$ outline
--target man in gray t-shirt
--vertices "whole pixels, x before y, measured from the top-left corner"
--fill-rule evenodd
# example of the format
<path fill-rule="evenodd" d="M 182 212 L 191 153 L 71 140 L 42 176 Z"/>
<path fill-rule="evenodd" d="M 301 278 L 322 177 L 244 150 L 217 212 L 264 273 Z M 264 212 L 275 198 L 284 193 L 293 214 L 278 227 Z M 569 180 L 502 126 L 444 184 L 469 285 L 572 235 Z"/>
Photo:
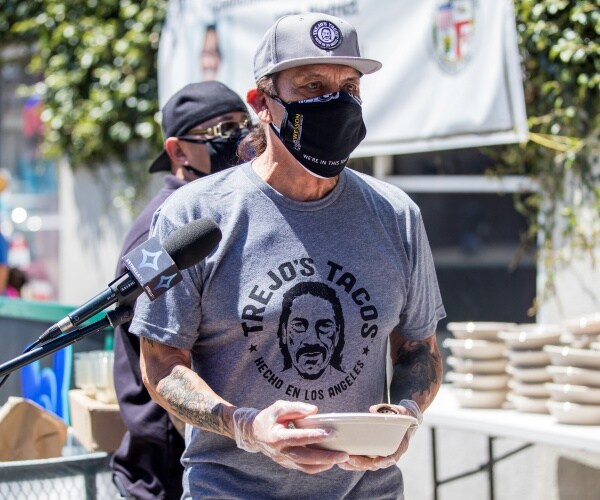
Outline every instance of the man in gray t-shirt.
<path fill-rule="evenodd" d="M 155 400 L 186 422 L 184 496 L 195 498 L 403 498 L 403 481 L 397 462 L 408 446 L 410 431 L 394 454 L 386 457 L 355 456 L 313 447 L 332 437 L 328 429 L 297 429 L 290 422 L 317 412 L 376 412 L 385 401 L 386 381 L 390 389 L 392 411 L 420 419 L 441 385 L 441 361 L 435 337 L 436 323 L 445 316 L 425 229 L 418 208 L 399 188 L 345 168 L 350 154 L 365 136 L 360 99 L 360 77 L 379 70 L 381 63 L 360 57 L 356 32 L 347 22 L 329 15 L 315 13 L 281 17 L 266 34 L 253 61 L 258 89 L 247 96 L 261 123 L 245 140 L 247 155 L 256 157 L 252 162 L 189 184 L 176 191 L 154 215 L 152 234 L 162 240 L 179 227 L 204 216 L 215 220 L 224 235 L 217 248 L 200 264 L 181 272 L 184 280 L 154 301 L 140 296 L 130 330 L 141 337 L 141 369 L 147 387 Z M 391 381 L 385 377 L 389 343 L 394 370 Z"/>

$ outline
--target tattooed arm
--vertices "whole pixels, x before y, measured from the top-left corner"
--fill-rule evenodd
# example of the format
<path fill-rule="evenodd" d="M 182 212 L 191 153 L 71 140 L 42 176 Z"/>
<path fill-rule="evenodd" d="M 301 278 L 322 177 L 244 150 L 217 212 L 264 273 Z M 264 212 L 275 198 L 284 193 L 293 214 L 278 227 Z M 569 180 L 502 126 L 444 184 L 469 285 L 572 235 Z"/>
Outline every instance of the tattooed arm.
<path fill-rule="evenodd" d="M 390 336 L 392 361 L 394 370 L 390 388 L 391 402 L 401 414 L 410 415 L 417 417 L 431 404 L 442 382 L 442 363 L 436 340 L 435 333 L 426 339 L 417 341 L 404 339 L 399 330 L 395 329 Z M 377 457 L 351 456 L 347 462 L 339 465 L 342 469 L 351 471 L 374 470 L 394 466 L 407 449 L 415 427 L 407 432 L 395 453 L 387 457 Z M 368 411 L 377 412 L 389 405 L 376 404 L 370 407 Z M 415 402 L 418 408 L 414 408 Z"/>
<path fill-rule="evenodd" d="M 390 336 L 393 368 L 393 375 L 390 387 L 391 403 L 397 403 L 403 399 L 410 399 L 417 403 L 422 412 L 431 404 L 442 382 L 442 362 L 435 334 L 424 340 L 408 340 L 403 337 L 399 330 L 395 329 Z"/>
<path fill-rule="evenodd" d="M 140 348 L 140 364 L 143 381 L 153 399 L 169 412 L 188 424 L 229 437 L 234 438 L 232 417 L 235 407 L 216 394 L 191 368 L 190 352 L 141 337 Z"/>
<path fill-rule="evenodd" d="M 314 474 L 327 470 L 348 459 L 348 454 L 341 452 L 314 449 L 310 446 L 330 438 L 332 430 L 314 429 L 289 429 L 288 422 L 316 412 L 317 406 L 299 402 L 278 401 L 263 410 L 251 408 L 237 408 L 216 394 L 200 376 L 191 370 L 190 352 L 165 345 L 142 337 L 140 344 L 140 364 L 143 381 L 153 399 L 168 411 L 189 424 L 234 439 L 238 447 L 249 452 L 261 452 L 284 467 Z"/>

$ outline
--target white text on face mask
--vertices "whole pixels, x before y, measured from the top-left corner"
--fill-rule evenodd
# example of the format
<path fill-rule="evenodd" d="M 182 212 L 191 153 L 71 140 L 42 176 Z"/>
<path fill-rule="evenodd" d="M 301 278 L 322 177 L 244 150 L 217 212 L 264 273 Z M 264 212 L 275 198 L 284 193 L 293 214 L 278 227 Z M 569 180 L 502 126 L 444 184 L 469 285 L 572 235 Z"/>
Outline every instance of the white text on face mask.
<path fill-rule="evenodd" d="M 347 159 L 341 160 L 320 160 L 309 155 L 303 154 L 303 158 L 311 162 L 319 165 L 330 166 L 338 166 L 347 162 Z"/>

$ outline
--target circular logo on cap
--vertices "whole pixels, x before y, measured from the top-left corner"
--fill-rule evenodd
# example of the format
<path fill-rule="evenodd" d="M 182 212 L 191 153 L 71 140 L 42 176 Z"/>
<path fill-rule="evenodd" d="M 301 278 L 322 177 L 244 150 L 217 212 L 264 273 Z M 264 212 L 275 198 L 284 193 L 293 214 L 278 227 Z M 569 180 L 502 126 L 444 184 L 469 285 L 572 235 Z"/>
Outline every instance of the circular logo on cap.
<path fill-rule="evenodd" d="M 336 25 L 328 21 L 319 21 L 312 26 L 311 31 L 311 37 L 314 44 L 318 47 L 325 50 L 333 50 L 339 46 L 342 42 L 342 38 L 343 38 L 339 29 Z"/>

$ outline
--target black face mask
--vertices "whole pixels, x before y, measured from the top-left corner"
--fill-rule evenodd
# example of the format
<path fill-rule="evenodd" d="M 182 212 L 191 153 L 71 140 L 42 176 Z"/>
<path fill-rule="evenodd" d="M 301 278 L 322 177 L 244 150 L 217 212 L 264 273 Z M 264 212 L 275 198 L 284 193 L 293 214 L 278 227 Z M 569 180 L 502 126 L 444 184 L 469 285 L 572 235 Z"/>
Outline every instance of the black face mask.
<path fill-rule="evenodd" d="M 239 163 L 239 158 L 237 154 L 237 148 L 240 141 L 247 133 L 235 138 L 225 138 L 211 139 L 205 143 L 207 147 L 209 154 L 211 168 L 210 173 L 215 173 L 226 169 L 236 165 Z M 203 177 L 209 175 L 191 166 L 186 166 L 186 168 L 198 177 Z"/>
<path fill-rule="evenodd" d="M 366 129 L 362 116 L 361 102 L 359 98 L 345 92 L 337 92 L 310 99 L 287 103 L 282 101 L 277 97 L 272 97 L 286 109 L 279 132 L 272 124 L 272 127 L 289 152 L 308 170 L 319 177 L 330 178 L 339 174 L 347 164 L 350 155 L 365 137 Z"/>
<path fill-rule="evenodd" d="M 232 139 L 233 138 L 223 139 L 212 139 L 206 143 L 209 153 L 211 165 L 211 173 L 213 173 L 221 171 L 236 165 L 239 163 L 239 158 L 237 154 L 237 148 L 242 136 Z"/>

